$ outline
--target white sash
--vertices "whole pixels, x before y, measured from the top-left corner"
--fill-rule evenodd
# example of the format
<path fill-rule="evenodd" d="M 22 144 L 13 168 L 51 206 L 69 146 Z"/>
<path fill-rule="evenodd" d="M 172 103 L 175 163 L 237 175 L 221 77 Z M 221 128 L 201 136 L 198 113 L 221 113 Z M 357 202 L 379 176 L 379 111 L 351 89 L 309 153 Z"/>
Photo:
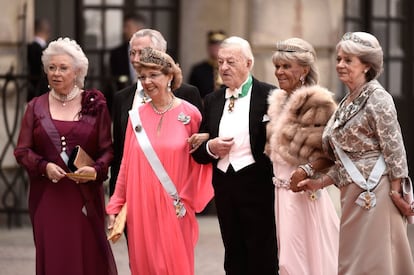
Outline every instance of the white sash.
<path fill-rule="evenodd" d="M 360 194 L 358 198 L 355 202 L 362 207 L 368 210 L 376 206 L 376 198 L 375 193 L 370 190 L 374 189 L 377 186 L 386 168 L 385 160 L 382 154 L 379 157 L 374 167 L 369 176 L 368 180 L 365 179 L 352 161 L 344 151 L 334 142 L 335 149 L 345 168 L 349 175 L 356 184 L 363 189 L 366 190 Z"/>
<path fill-rule="evenodd" d="M 181 218 L 185 216 L 186 212 L 184 205 L 181 201 L 176 188 L 174 184 L 169 176 L 165 170 L 162 164 L 154 150 L 143 127 L 141 122 L 139 113 L 137 108 L 133 108 L 135 109 L 129 111 L 129 115 L 132 123 L 132 127 L 138 142 L 140 145 L 147 159 L 161 183 L 165 190 L 171 197 L 173 199 L 177 217 Z"/>

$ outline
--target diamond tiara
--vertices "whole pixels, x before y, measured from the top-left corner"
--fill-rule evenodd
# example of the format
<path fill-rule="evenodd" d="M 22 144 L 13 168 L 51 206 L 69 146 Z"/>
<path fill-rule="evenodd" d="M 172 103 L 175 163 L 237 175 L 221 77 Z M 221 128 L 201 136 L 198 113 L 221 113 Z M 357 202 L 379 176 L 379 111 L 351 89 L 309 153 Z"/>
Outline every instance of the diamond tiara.
<path fill-rule="evenodd" d="M 351 32 L 348 32 L 344 34 L 341 40 L 344 41 L 350 40 L 354 42 L 362 45 L 368 47 L 374 48 L 371 44 L 371 43 L 367 41 L 362 39 L 358 36 L 355 34 Z"/>
<path fill-rule="evenodd" d="M 280 42 L 276 43 L 276 51 L 287 52 L 308 52 L 308 50 L 302 48 L 294 45 L 287 44 L 283 42 Z"/>

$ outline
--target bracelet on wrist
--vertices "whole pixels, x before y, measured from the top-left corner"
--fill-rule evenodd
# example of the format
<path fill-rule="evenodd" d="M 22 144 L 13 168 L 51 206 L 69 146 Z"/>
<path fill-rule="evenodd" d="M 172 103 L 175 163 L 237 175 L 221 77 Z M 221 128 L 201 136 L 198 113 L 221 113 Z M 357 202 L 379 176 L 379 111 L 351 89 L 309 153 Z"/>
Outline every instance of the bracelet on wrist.
<path fill-rule="evenodd" d="M 305 171 L 305 172 L 308 177 L 312 177 L 314 174 L 314 170 L 311 164 L 309 163 L 306 164 L 297 166 L 300 168 Z"/>

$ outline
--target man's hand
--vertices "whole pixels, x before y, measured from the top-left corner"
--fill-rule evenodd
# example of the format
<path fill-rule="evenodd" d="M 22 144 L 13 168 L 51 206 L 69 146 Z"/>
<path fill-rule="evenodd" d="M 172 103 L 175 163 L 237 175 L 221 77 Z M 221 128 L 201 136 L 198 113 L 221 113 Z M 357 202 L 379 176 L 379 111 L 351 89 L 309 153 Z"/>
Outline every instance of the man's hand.
<path fill-rule="evenodd" d="M 232 137 L 217 137 L 209 141 L 209 149 L 211 153 L 221 158 L 227 155 L 229 152 L 234 143 L 234 138 Z"/>

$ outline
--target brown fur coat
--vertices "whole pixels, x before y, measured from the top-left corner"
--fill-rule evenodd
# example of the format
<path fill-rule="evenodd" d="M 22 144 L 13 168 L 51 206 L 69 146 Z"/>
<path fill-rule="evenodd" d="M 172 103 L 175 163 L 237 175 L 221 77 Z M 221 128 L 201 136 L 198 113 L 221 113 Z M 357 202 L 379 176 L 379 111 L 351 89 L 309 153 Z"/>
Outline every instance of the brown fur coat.
<path fill-rule="evenodd" d="M 267 126 L 268 136 L 268 141 L 266 147 L 266 154 L 274 161 L 280 157 L 289 164 L 296 165 L 302 164 L 316 159 L 324 155 L 322 148 L 322 134 L 324 127 L 335 110 L 337 106 L 331 92 L 320 86 L 317 85 L 313 86 L 306 86 L 296 90 L 290 95 L 282 89 L 274 89 L 268 99 L 269 105 L 268 114 L 270 121 Z"/>

